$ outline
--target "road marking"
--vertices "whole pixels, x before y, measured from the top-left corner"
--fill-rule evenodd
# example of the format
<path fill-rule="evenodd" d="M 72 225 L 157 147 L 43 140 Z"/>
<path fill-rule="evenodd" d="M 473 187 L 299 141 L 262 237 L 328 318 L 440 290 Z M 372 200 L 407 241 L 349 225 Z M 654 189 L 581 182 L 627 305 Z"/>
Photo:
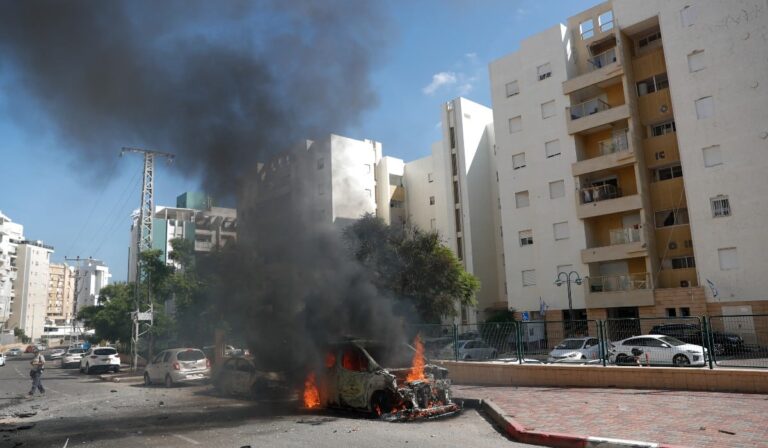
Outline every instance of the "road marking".
<path fill-rule="evenodd" d="M 69 438 L 67 438 L 63 447 L 63 448 L 67 448 L 69 440 Z"/>
<path fill-rule="evenodd" d="M 14 369 L 20 377 L 25 378 L 26 378 L 26 376 L 20 372 L 16 366 L 14 366 Z"/>
<path fill-rule="evenodd" d="M 196 441 L 195 440 L 182 435 L 176 434 L 170 434 L 173 436 L 185 441 L 194 445 L 200 445 L 200 443 Z"/>

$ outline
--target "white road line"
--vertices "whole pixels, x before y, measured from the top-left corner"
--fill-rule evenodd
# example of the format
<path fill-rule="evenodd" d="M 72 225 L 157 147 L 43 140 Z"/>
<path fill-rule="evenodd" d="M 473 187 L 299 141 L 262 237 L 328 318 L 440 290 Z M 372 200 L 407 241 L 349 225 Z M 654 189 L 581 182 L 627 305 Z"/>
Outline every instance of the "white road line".
<path fill-rule="evenodd" d="M 170 434 L 173 436 L 185 441 L 194 445 L 200 445 L 200 443 L 196 441 L 195 440 L 182 435 L 176 434 Z"/>
<path fill-rule="evenodd" d="M 14 369 L 20 377 L 25 378 L 26 378 L 26 376 L 20 372 L 16 366 L 14 366 Z"/>
<path fill-rule="evenodd" d="M 67 448 L 68 442 L 69 442 L 69 438 L 67 438 L 65 443 L 63 447 L 63 448 Z"/>

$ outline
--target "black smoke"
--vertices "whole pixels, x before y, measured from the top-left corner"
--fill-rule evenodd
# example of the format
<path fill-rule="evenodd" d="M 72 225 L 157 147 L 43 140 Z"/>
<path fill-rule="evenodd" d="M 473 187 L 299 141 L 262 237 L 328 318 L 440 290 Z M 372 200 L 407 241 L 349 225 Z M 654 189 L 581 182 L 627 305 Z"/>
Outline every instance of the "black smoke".
<path fill-rule="evenodd" d="M 369 81 L 372 63 L 380 61 L 388 23 L 375 2 L 348 0 L 202 1 L 198 0 L 64 1 L 25 0 L 0 2 L 0 69 L 7 82 L 5 93 L 20 123 L 32 132 L 51 128 L 63 147 L 70 148 L 79 167 L 105 174 L 122 146 L 134 146 L 176 153 L 175 167 L 187 176 L 201 179 L 204 190 L 229 197 L 250 184 L 252 169 L 302 139 L 346 130 L 378 101 Z M 281 368 L 314 360 L 324 341 L 347 334 L 367 336 L 397 329 L 388 299 L 369 282 L 369 274 L 349 258 L 334 229 L 311 225 L 301 213 L 303 198 L 274 202 L 267 207 L 241 201 L 237 209 L 250 213 L 251 223 L 239 233 L 256 231 L 260 217 L 281 216 L 282 221 L 260 226 L 272 243 L 257 250 L 247 235 L 235 249 L 210 259 L 205 269 L 214 275 L 210 298 L 221 305 L 221 315 L 238 315 L 233 325 L 265 363 Z"/>

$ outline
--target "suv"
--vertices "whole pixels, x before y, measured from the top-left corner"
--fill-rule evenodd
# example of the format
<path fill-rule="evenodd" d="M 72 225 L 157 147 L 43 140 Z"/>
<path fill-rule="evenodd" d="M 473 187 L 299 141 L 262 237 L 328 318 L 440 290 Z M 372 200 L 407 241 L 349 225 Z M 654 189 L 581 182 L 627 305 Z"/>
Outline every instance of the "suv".
<path fill-rule="evenodd" d="M 167 387 L 171 387 L 177 384 L 204 381 L 210 378 L 210 363 L 203 352 L 195 348 L 179 348 L 166 350 L 160 353 L 145 367 L 144 380 L 145 385 L 149 386 L 155 382 L 161 382 Z"/>
<path fill-rule="evenodd" d="M 665 324 L 654 326 L 648 334 L 664 335 L 673 337 L 690 344 L 703 345 L 701 328 L 697 325 L 689 324 Z M 714 344 L 713 348 L 716 356 L 720 356 L 724 354 L 737 354 L 745 351 L 743 338 L 735 334 L 712 331 L 712 340 Z"/>
<path fill-rule="evenodd" d="M 89 374 L 97 370 L 119 372 L 120 368 L 120 359 L 117 350 L 112 347 L 101 347 L 97 346 L 89 349 L 82 357 L 80 361 L 80 372 Z"/>

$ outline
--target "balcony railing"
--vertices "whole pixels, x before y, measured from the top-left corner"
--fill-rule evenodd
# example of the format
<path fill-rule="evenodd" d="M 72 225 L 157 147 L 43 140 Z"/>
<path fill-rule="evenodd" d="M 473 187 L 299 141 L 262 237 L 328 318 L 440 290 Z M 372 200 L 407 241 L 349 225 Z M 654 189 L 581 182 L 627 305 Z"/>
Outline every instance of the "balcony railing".
<path fill-rule="evenodd" d="M 610 244 L 613 245 L 628 244 L 641 241 L 641 234 L 640 229 L 636 228 L 623 228 L 619 229 L 610 229 Z"/>
<path fill-rule="evenodd" d="M 633 274 L 625 274 L 594 277 L 589 277 L 589 282 L 590 292 L 594 293 L 601 292 L 627 291 L 640 290 L 646 290 L 651 289 L 649 278 L 649 273 L 637 273 Z"/>
<path fill-rule="evenodd" d="M 602 185 L 580 189 L 580 193 L 582 204 L 597 202 L 605 200 L 618 198 L 621 197 L 621 189 L 611 184 Z"/>
<path fill-rule="evenodd" d="M 616 61 L 616 48 L 614 47 L 604 52 L 594 56 L 588 59 L 589 64 L 589 71 L 597 70 L 610 64 Z"/>
<path fill-rule="evenodd" d="M 571 119 L 574 120 L 600 112 L 612 108 L 609 104 L 598 98 L 594 98 L 585 102 L 572 106 L 570 110 Z"/>
<path fill-rule="evenodd" d="M 599 150 L 601 155 L 606 155 L 618 152 L 627 150 L 629 149 L 628 140 L 628 134 L 626 129 L 622 134 L 616 135 L 609 139 L 598 142 Z"/>

